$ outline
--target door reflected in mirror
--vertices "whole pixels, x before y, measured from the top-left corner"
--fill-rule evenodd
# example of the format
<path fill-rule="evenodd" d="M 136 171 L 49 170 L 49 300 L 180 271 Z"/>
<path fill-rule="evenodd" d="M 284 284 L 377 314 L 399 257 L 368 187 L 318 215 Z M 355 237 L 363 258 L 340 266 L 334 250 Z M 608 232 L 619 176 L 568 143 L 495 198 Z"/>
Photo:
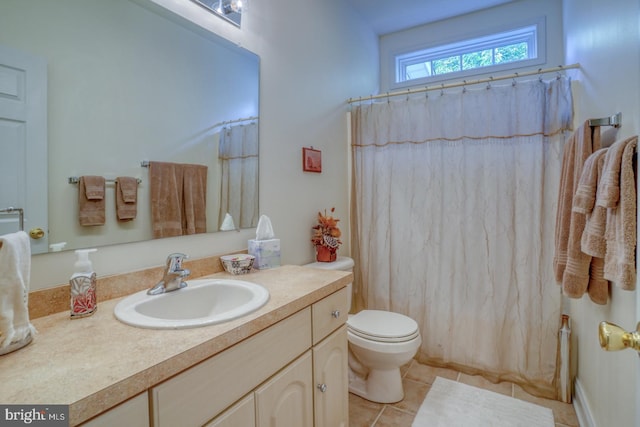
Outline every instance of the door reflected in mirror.
<path fill-rule="evenodd" d="M 48 163 L 31 167 L 48 170 L 46 191 L 48 195 L 48 244 L 67 242 L 65 250 L 147 240 L 152 238 L 149 170 L 141 165 L 143 161 L 173 162 L 207 166 L 206 232 L 217 232 L 229 212 L 236 228 L 254 227 L 257 221 L 258 177 L 259 58 L 254 54 L 167 12 L 160 14 L 157 6 L 142 0 L 67 0 L 60 2 L 45 0 L 4 0 L 0 5 L 0 44 L 44 59 L 47 64 L 48 95 L 47 108 L 47 131 Z M 108 181 L 104 191 L 105 223 L 99 226 L 80 226 L 78 218 L 78 185 L 68 179 L 87 175 L 104 176 Z M 114 182 L 120 176 L 139 178 L 136 218 L 130 221 L 117 221 Z M 0 207 L 9 206 L 11 201 L 0 200 Z M 25 227 L 29 227 L 29 212 L 25 212 Z M 239 134 L 246 139 L 236 143 Z"/>

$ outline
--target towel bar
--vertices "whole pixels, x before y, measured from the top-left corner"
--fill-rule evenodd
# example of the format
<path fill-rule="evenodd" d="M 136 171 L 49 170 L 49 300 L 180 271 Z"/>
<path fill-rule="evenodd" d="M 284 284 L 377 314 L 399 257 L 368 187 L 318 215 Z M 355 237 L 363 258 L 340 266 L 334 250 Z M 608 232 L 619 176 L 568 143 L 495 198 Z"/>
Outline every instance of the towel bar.
<path fill-rule="evenodd" d="M 621 127 L 622 117 L 622 113 L 621 112 L 609 117 L 593 119 L 589 119 L 589 126 L 595 127 L 600 126 L 612 126 L 616 128 Z"/>
<path fill-rule="evenodd" d="M 68 177 L 68 183 L 71 184 L 75 184 L 79 183 L 79 179 L 81 178 L 74 176 L 70 177 Z M 108 183 L 115 183 L 118 181 L 115 179 L 106 179 L 105 182 Z M 138 184 L 142 183 L 142 179 L 138 178 L 136 179 Z"/>
<path fill-rule="evenodd" d="M 8 207 L 6 208 L 0 209 L 0 214 L 16 214 L 16 212 L 19 216 L 19 227 L 20 231 L 24 231 L 24 211 L 22 208 Z"/>

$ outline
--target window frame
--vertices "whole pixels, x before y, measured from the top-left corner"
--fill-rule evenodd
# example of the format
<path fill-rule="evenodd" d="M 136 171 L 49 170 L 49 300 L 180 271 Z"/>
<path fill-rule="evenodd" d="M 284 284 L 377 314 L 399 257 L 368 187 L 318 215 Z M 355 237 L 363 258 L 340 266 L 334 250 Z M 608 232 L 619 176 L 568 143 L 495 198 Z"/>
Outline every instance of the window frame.
<path fill-rule="evenodd" d="M 435 42 L 415 45 L 410 48 L 390 52 L 388 62 L 390 68 L 388 73 L 389 79 L 388 86 L 390 90 L 418 86 L 425 86 L 449 80 L 460 80 L 466 77 L 484 75 L 506 70 L 512 70 L 529 67 L 546 63 L 546 34 L 545 17 L 535 19 L 513 25 L 505 26 L 478 34 L 467 34 L 452 40 Z M 462 55 L 481 51 L 491 48 L 493 58 L 495 49 L 504 46 L 503 40 L 514 40 L 514 44 L 522 39 L 522 30 L 535 27 L 535 36 L 530 36 L 529 46 L 534 45 L 537 56 L 533 58 L 485 66 L 402 81 L 397 81 L 400 73 L 399 62 L 403 62 L 405 66 L 411 63 L 421 63 L 422 58 L 430 61 L 458 56 L 462 59 Z"/>

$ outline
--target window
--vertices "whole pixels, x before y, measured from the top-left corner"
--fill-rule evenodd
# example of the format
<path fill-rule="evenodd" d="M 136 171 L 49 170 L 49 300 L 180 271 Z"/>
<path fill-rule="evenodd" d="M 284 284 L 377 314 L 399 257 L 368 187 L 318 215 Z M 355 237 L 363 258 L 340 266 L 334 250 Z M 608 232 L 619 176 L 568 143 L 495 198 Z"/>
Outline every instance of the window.
<path fill-rule="evenodd" d="M 540 37 L 544 31 L 540 22 L 524 27 L 489 35 L 395 55 L 395 86 L 424 83 L 429 81 L 455 78 L 459 76 L 484 73 L 494 69 L 513 68 L 545 61 L 539 54 Z"/>

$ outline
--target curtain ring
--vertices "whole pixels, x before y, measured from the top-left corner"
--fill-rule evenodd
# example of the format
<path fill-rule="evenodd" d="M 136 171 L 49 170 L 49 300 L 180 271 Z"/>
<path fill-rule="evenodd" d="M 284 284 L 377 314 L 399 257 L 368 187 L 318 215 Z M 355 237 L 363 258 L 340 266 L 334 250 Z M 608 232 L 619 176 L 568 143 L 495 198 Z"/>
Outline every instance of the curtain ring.
<path fill-rule="evenodd" d="M 407 89 L 407 95 L 406 100 L 409 101 L 410 89 Z"/>
<path fill-rule="evenodd" d="M 444 94 L 444 83 L 441 84 L 441 89 L 440 96 L 443 96 Z"/>
<path fill-rule="evenodd" d="M 515 74 L 515 76 L 512 81 L 512 86 L 515 87 L 517 83 L 516 78 L 520 76 L 518 74 L 517 72 L 513 74 Z"/>
<path fill-rule="evenodd" d="M 389 91 L 386 92 L 387 99 L 387 103 L 390 103 L 390 100 Z"/>
<path fill-rule="evenodd" d="M 542 79 L 542 74 L 541 76 L 542 68 L 539 68 L 538 71 L 538 77 L 539 75 L 538 79 L 540 83 L 541 81 L 541 84 L 543 80 Z"/>
<path fill-rule="evenodd" d="M 467 84 L 466 80 L 463 80 L 463 88 L 462 92 L 463 94 L 467 92 L 466 85 Z"/>
<path fill-rule="evenodd" d="M 490 81 L 487 84 L 486 88 L 487 90 L 491 89 L 492 85 L 491 87 L 491 83 L 493 80 L 493 76 L 489 76 Z"/>
<path fill-rule="evenodd" d="M 425 85 L 425 98 L 427 99 L 429 98 L 428 91 L 429 90 L 427 85 L 426 87 Z"/>

